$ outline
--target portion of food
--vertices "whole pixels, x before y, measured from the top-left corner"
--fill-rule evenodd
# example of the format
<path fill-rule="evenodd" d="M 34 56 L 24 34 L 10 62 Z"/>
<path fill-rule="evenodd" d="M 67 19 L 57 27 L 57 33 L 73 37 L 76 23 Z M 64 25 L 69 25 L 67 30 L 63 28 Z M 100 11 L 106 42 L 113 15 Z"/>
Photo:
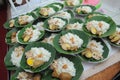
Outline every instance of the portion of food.
<path fill-rule="evenodd" d="M 82 56 L 83 55 L 87 58 L 92 58 L 96 60 L 98 60 L 103 59 L 103 55 L 102 57 L 104 51 L 103 48 L 103 44 L 102 46 L 101 42 L 98 42 L 94 40 L 91 40 L 88 45 L 86 49 L 82 52 Z"/>
<path fill-rule="evenodd" d="M 77 7 L 75 11 L 79 14 L 87 14 L 92 12 L 93 11 L 91 7 L 86 5 L 87 6 L 83 6 Z"/>
<path fill-rule="evenodd" d="M 44 7 L 39 10 L 39 14 L 45 17 L 50 16 L 56 13 L 56 11 L 51 7 Z"/>
<path fill-rule="evenodd" d="M 12 32 L 11 37 L 11 42 L 13 43 L 17 43 L 17 41 L 16 36 L 17 32 Z"/>
<path fill-rule="evenodd" d="M 83 42 L 83 41 L 80 37 L 75 34 L 71 33 L 68 33 L 60 37 L 59 42 L 62 48 L 62 49 L 67 50 L 76 51 L 82 46 Z"/>
<path fill-rule="evenodd" d="M 39 30 L 43 30 L 44 32 L 44 27 L 43 26 L 44 22 L 39 22 L 35 25 L 33 25 L 34 28 Z"/>
<path fill-rule="evenodd" d="M 24 33 L 22 37 L 24 42 L 33 42 L 37 40 L 41 34 L 41 32 L 37 29 L 33 29 L 31 26 L 30 28 L 26 28 Z"/>
<path fill-rule="evenodd" d="M 51 30 L 59 30 L 63 28 L 66 23 L 65 21 L 59 18 L 50 18 L 48 21 L 50 31 Z"/>
<path fill-rule="evenodd" d="M 12 19 L 9 21 L 9 26 L 10 28 L 14 27 L 15 23 L 15 21 L 16 20 Z"/>
<path fill-rule="evenodd" d="M 89 22 L 86 24 L 87 31 L 88 29 L 92 34 L 99 35 L 99 36 L 107 32 L 110 26 L 109 24 L 103 21 L 99 21 L 93 20 Z"/>
<path fill-rule="evenodd" d="M 15 48 L 12 52 L 11 56 L 11 60 L 9 60 L 13 63 L 12 64 L 18 67 L 20 67 L 20 62 L 22 58 L 24 52 L 24 48 L 21 46 L 17 46 L 19 47 L 15 47 Z"/>
<path fill-rule="evenodd" d="M 54 15 L 53 17 L 59 17 L 69 20 L 74 16 L 73 12 L 69 10 L 65 10 L 67 11 L 62 11 Z"/>
<path fill-rule="evenodd" d="M 53 45 L 53 40 L 56 35 L 57 34 L 51 34 L 51 35 L 43 40 L 43 42 L 49 43 L 49 44 Z"/>
<path fill-rule="evenodd" d="M 60 79 L 61 80 L 72 80 L 72 76 L 73 78 L 76 74 L 76 70 L 74 66 L 74 63 L 70 61 L 70 60 L 65 57 L 62 57 L 58 58 L 58 59 L 53 62 L 55 63 L 52 63 L 51 68 L 53 71 L 52 76 Z"/>
<path fill-rule="evenodd" d="M 25 25 L 35 20 L 34 19 L 32 16 L 28 15 L 22 15 L 18 17 L 18 23 L 21 25 Z"/>
<path fill-rule="evenodd" d="M 66 27 L 67 30 L 71 29 L 82 30 L 83 24 L 84 23 L 75 22 L 77 23 L 70 24 L 69 23 Z"/>
<path fill-rule="evenodd" d="M 115 44 L 120 45 L 120 27 L 117 27 L 116 30 L 116 32 L 109 36 L 110 41 Z"/>
<path fill-rule="evenodd" d="M 33 47 L 35 48 L 31 48 L 30 50 L 25 53 L 25 55 L 27 59 L 27 63 L 28 65 L 34 67 L 32 68 L 36 68 L 42 65 L 46 62 L 48 62 L 51 56 L 51 52 L 50 52 L 44 48 L 42 47 L 37 48 L 39 47 L 37 47 Z"/>
<path fill-rule="evenodd" d="M 69 6 L 75 6 L 80 5 L 80 0 L 65 0 L 66 4 Z"/>

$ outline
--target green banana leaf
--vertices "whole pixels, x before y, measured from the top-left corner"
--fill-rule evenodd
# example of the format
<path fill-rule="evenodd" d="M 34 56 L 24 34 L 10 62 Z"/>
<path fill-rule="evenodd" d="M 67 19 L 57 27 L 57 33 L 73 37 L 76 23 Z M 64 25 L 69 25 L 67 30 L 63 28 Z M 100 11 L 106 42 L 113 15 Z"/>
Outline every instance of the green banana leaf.
<path fill-rule="evenodd" d="M 13 45 L 17 43 L 12 43 L 11 40 L 11 36 L 13 32 L 16 32 L 16 34 L 18 30 L 15 28 L 13 28 L 13 29 L 9 31 L 6 35 L 5 42 L 10 45 Z"/>
<path fill-rule="evenodd" d="M 29 23 L 24 25 L 20 25 L 18 22 L 18 17 L 16 18 L 15 27 L 20 28 L 22 28 L 32 23 L 37 19 L 36 16 L 30 13 L 28 13 L 24 15 L 28 15 L 31 16 L 35 19 Z M 22 15 L 21 14 L 21 16 L 22 16 Z"/>
<path fill-rule="evenodd" d="M 85 25 L 83 26 L 83 30 L 89 35 L 93 37 L 98 37 L 103 38 L 101 37 L 106 37 L 114 33 L 116 29 L 116 25 L 114 21 L 113 21 L 111 17 L 101 16 L 95 16 L 87 20 L 86 21 Z M 108 31 L 101 35 L 100 36 L 92 34 L 91 32 L 87 30 L 86 25 L 87 21 L 88 22 L 93 20 L 100 21 L 104 21 L 109 24 L 110 24 L 110 27 Z"/>
<path fill-rule="evenodd" d="M 90 40 L 94 40 L 98 42 L 101 42 L 102 46 L 103 44 L 103 49 L 104 51 L 102 55 L 103 57 L 103 59 L 97 60 L 96 60 L 93 58 L 86 58 L 86 57 L 82 55 L 82 53 L 79 54 L 80 59 L 84 61 L 86 61 L 92 63 L 99 63 L 105 61 L 107 58 L 108 60 L 108 58 L 110 51 L 110 46 L 109 48 L 110 44 L 109 46 L 108 43 L 102 39 L 100 38 L 93 38 Z"/>
<path fill-rule="evenodd" d="M 71 80 L 79 80 L 80 77 L 84 69 L 82 65 L 80 58 L 76 56 L 69 56 L 69 55 L 61 55 L 62 57 L 65 57 L 68 58 L 72 62 L 73 62 L 76 70 L 76 75 Z M 42 80 L 61 80 L 57 78 L 52 77 L 52 73 L 53 73 L 53 71 L 49 69 L 45 71 L 45 73 L 43 74 Z M 59 57 L 60 57 L 60 56 Z"/>
<path fill-rule="evenodd" d="M 71 55 L 69 54 L 77 54 L 81 52 L 86 48 L 90 37 L 82 31 L 76 30 L 66 30 L 68 31 L 63 31 L 54 38 L 53 42 L 54 46 L 59 53 L 67 54 Z M 67 51 L 63 49 L 62 48 L 60 44 L 59 45 L 59 41 L 60 37 L 68 33 L 72 33 L 75 34 L 80 37 L 83 41 L 83 43 L 81 47 L 76 51 Z"/>
<path fill-rule="evenodd" d="M 51 17 L 54 18 L 58 18 L 64 21 L 65 23 L 65 25 L 63 26 L 64 27 L 59 30 L 50 30 L 49 27 L 48 20 L 52 18 L 47 19 L 44 23 L 43 27 L 44 27 L 46 31 L 53 32 L 58 32 L 65 29 L 65 27 L 68 23 L 68 21 L 67 20 L 60 17 Z"/>
<path fill-rule="evenodd" d="M 120 44 L 116 44 L 116 43 L 110 41 L 109 37 L 106 38 L 108 42 L 112 45 L 116 47 L 120 47 Z M 118 28 L 120 28 L 120 25 L 117 25 Z"/>
<path fill-rule="evenodd" d="M 21 69 L 22 67 L 25 71 L 29 71 L 28 70 L 33 73 L 39 72 L 44 70 L 49 67 L 49 66 L 53 61 L 55 57 L 56 50 L 52 47 L 52 45 L 46 43 L 38 42 L 34 42 L 36 43 L 32 43 L 26 46 L 25 48 L 25 52 L 29 51 L 32 47 L 42 47 L 46 49 L 50 52 L 51 52 L 51 56 L 50 60 L 39 67 L 35 68 L 32 67 L 28 65 L 27 64 L 26 62 L 27 60 L 24 52 L 21 63 Z"/>
<path fill-rule="evenodd" d="M 48 16 L 44 16 L 39 13 L 39 12 L 41 9 L 40 7 L 37 11 L 37 15 L 38 14 L 40 18 L 48 18 L 52 16 L 53 15 L 55 14 L 53 14 Z M 53 8 L 57 14 L 58 10 L 59 12 L 59 8 L 54 6 L 49 5 L 44 7 L 45 8 Z"/>
<path fill-rule="evenodd" d="M 15 27 L 16 19 L 18 18 L 13 18 L 14 21 L 15 19 L 14 27 L 11 28 L 9 24 L 9 21 L 13 19 L 11 19 L 7 20 L 4 24 L 4 28 L 7 29 L 11 29 Z"/>
<path fill-rule="evenodd" d="M 76 6 L 77 6 L 79 5 L 72 6 L 71 6 L 67 4 L 67 0 L 64 0 L 64 3 L 66 7 L 71 7 L 72 8 Z M 80 5 L 82 4 L 83 0 L 79 0 L 79 4 L 80 2 L 79 6 Z"/>
<path fill-rule="evenodd" d="M 17 39 L 20 44 L 29 44 L 33 42 L 31 42 L 27 41 L 29 42 L 24 42 L 22 37 L 27 27 L 28 28 L 32 27 L 34 29 L 32 26 L 32 24 L 30 24 L 26 26 L 20 30 L 17 34 Z M 41 32 L 41 36 L 40 34 L 39 37 L 36 41 L 40 40 L 44 35 L 45 32 L 43 31 L 39 31 Z"/>
<path fill-rule="evenodd" d="M 85 13 L 81 11 L 82 12 L 78 13 L 77 14 L 76 9 L 83 6 L 87 6 L 91 8 L 92 10 L 92 12 L 91 13 L 95 11 L 96 9 L 96 7 L 91 5 L 79 5 L 81 6 L 77 6 L 74 8 L 74 12 L 78 15 L 83 16 L 83 17 L 88 15 L 90 13 Z"/>
<path fill-rule="evenodd" d="M 6 65 L 7 70 L 17 70 L 19 68 L 17 66 L 13 65 L 13 63 L 11 61 L 11 55 L 12 53 L 16 47 L 21 46 L 20 44 L 17 44 L 15 45 L 9 49 L 9 50 L 6 55 L 4 59 L 5 67 Z M 23 45 L 23 47 L 24 47 L 24 46 Z"/>

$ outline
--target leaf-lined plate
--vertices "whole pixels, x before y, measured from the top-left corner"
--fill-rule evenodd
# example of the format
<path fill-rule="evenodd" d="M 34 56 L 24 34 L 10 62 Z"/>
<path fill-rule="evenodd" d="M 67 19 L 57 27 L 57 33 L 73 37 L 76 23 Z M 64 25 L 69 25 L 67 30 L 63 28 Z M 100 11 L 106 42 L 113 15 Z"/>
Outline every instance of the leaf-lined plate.
<path fill-rule="evenodd" d="M 33 17 L 33 21 L 26 23 L 28 24 L 20 25 L 18 19 L 20 17 L 17 17 L 15 23 L 15 27 L 20 28 L 26 27 L 25 26 L 30 24 L 34 22 L 35 20 L 36 18 L 37 20 L 37 17 L 31 13 L 26 13 L 28 14 L 21 15 L 19 16 L 29 15 L 27 16 L 32 16 Z"/>
<path fill-rule="evenodd" d="M 14 46 L 10 48 L 5 57 L 4 60 L 5 65 L 8 70 L 17 70 L 19 68 L 17 66 L 13 65 L 12 61 L 11 60 L 11 55 L 13 52 L 15 48 L 20 46 L 25 47 L 23 45 L 17 44 L 15 45 Z"/>
<path fill-rule="evenodd" d="M 106 40 L 105 40 L 98 38 L 93 38 L 90 40 L 95 40 L 96 42 L 100 42 L 103 47 L 103 51 L 104 51 L 102 54 L 103 58 L 99 60 L 97 60 L 93 58 L 88 58 L 81 54 L 83 53 L 80 53 L 79 56 L 82 61 L 86 61 L 90 63 L 99 63 L 104 61 L 107 60 L 111 51 L 111 47 Z"/>
<path fill-rule="evenodd" d="M 55 37 L 53 41 L 54 46 L 59 53 L 68 54 L 69 55 L 73 54 L 77 54 L 84 50 L 86 48 L 89 41 L 89 39 L 90 37 L 82 31 L 76 30 L 66 30 L 68 31 L 63 31 L 56 36 Z M 71 33 L 76 35 L 80 37 L 78 38 L 81 38 L 83 40 L 83 44 L 82 45 L 77 51 L 69 51 L 62 49 L 62 48 L 59 42 L 61 36 L 65 35 L 66 34 L 68 33 Z"/>
<path fill-rule="evenodd" d="M 52 9 L 56 12 L 50 15 L 46 16 L 41 15 L 40 12 L 41 8 L 40 8 L 38 8 L 37 13 L 38 14 L 40 18 L 48 18 L 55 14 L 55 13 L 59 11 L 59 8 L 55 6 L 48 5 L 48 6 L 41 7 L 44 8 L 54 8 Z"/>
<path fill-rule="evenodd" d="M 33 73 L 39 72 L 44 70 L 49 67 L 49 66 L 53 61 L 55 57 L 56 51 L 53 46 L 47 43 L 37 42 L 33 43 L 32 43 L 28 45 L 25 47 L 25 51 L 22 58 L 21 64 L 21 68 L 22 68 L 26 71 Z M 32 48 L 34 47 L 39 47 L 37 48 L 41 47 L 45 48 L 47 50 L 51 53 L 51 56 L 48 62 L 46 62 L 42 65 L 36 68 L 34 68 L 30 66 L 27 64 L 27 60 L 25 54 L 25 53 L 31 49 Z"/>
<path fill-rule="evenodd" d="M 86 21 L 85 25 L 83 26 L 83 30 L 89 35 L 93 37 L 98 37 L 103 38 L 101 37 L 106 37 L 114 33 L 116 29 L 116 25 L 114 21 L 113 21 L 111 17 L 101 16 L 95 16 L 87 20 Z M 110 26 L 108 30 L 103 34 L 99 36 L 91 33 L 91 32 L 87 30 L 86 26 L 87 22 L 93 21 L 94 20 L 99 21 L 103 21 L 109 24 Z"/>
<path fill-rule="evenodd" d="M 115 38 L 114 32 L 113 34 L 107 37 L 107 41 L 112 45 L 116 47 L 120 47 L 120 44 L 119 44 L 114 43 L 119 40 L 120 40 L 119 36 L 118 38 L 119 39 L 113 42 L 111 42 L 110 37 L 111 36 L 113 35 L 114 40 L 115 39 L 114 36 Z M 120 27 L 120 25 L 117 25 L 116 31 L 118 27 L 119 29 Z M 118 35 L 120 36 L 120 32 Z M 116 37 L 116 39 L 117 39 L 117 38 Z"/>
<path fill-rule="evenodd" d="M 18 30 L 17 37 L 17 41 L 21 44 L 28 44 L 33 43 L 28 41 L 26 43 L 23 39 L 23 35 L 26 29 L 31 27 L 32 28 L 33 28 L 33 30 L 35 29 L 33 27 L 32 24 L 28 24 L 30 25 L 27 25 L 19 31 Z M 44 35 L 45 32 L 42 30 L 40 30 L 40 33 L 42 34 L 40 34 L 38 39 L 36 39 L 36 41 L 40 40 Z"/>
<path fill-rule="evenodd" d="M 47 19 L 44 23 L 43 27 L 44 27 L 46 31 L 53 32 L 58 32 L 65 29 L 65 27 L 68 23 L 68 21 L 67 20 L 60 17 L 52 17 L 52 18 L 56 18 L 60 19 L 65 22 L 65 26 L 64 24 L 63 27 L 61 29 L 55 30 L 50 30 L 49 26 L 50 28 L 48 21 L 48 20 L 52 19 L 51 18 Z"/>
<path fill-rule="evenodd" d="M 80 77 L 84 69 L 82 64 L 80 58 L 76 56 L 71 56 L 73 55 L 69 56 L 71 55 L 58 55 L 60 56 L 56 58 L 62 57 L 66 57 L 67 58 L 72 62 L 73 62 L 74 66 L 76 70 L 76 75 L 74 77 L 73 76 L 71 80 L 79 80 Z M 46 70 L 42 78 L 42 80 L 60 80 L 60 79 L 52 77 L 52 75 L 53 71 L 49 69 L 47 70 Z"/>
<path fill-rule="evenodd" d="M 6 35 L 5 42 L 10 45 L 13 45 L 17 43 L 17 42 L 12 43 L 11 38 L 13 33 L 16 34 L 18 30 L 15 28 L 13 28 L 13 29 L 9 31 Z"/>
<path fill-rule="evenodd" d="M 77 6 L 82 4 L 83 0 L 78 0 L 79 4 L 77 2 L 77 5 L 76 4 L 74 5 L 69 4 L 68 5 L 67 0 L 65 0 L 64 3 L 66 7 L 72 8 L 76 6 Z M 72 3 L 74 3 L 73 1 Z"/>
<path fill-rule="evenodd" d="M 4 28 L 7 29 L 11 29 L 15 27 L 15 23 L 17 18 L 15 18 L 7 20 L 4 24 Z M 14 26 L 12 27 L 10 27 L 10 21 L 13 20 L 14 20 Z"/>
<path fill-rule="evenodd" d="M 96 10 L 95 6 L 89 5 L 82 5 L 74 7 L 74 12 L 78 15 L 83 16 L 83 17 L 88 15 L 90 13 L 94 12 Z M 81 10 L 80 11 L 76 11 L 78 10 L 76 9 L 80 7 L 80 8 L 84 7 L 88 7 L 91 8 L 92 11 L 88 13 L 85 12 Z"/>

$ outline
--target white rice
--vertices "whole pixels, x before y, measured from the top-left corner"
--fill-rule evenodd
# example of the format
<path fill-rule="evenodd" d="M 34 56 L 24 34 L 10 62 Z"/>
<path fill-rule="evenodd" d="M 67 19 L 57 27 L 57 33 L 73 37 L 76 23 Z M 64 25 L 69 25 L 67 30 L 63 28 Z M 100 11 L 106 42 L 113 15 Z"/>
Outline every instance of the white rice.
<path fill-rule="evenodd" d="M 62 11 L 62 12 L 57 13 L 59 14 L 53 15 L 56 17 L 60 17 L 68 20 L 71 19 L 71 14 L 66 11 Z"/>
<path fill-rule="evenodd" d="M 39 30 L 45 31 L 44 30 L 43 24 L 45 24 L 43 22 L 39 22 L 35 25 L 33 25 L 33 27 Z"/>
<path fill-rule="evenodd" d="M 92 11 L 91 7 L 87 6 L 83 6 L 76 9 L 81 9 L 79 10 L 83 11 L 87 13 L 91 13 Z"/>
<path fill-rule="evenodd" d="M 53 45 L 53 40 L 56 35 L 57 34 L 51 34 L 51 36 L 49 36 L 49 37 L 44 39 L 43 42 L 49 43 L 49 44 Z"/>
<path fill-rule="evenodd" d="M 54 67 L 56 68 L 59 75 L 63 72 L 69 73 L 71 76 L 75 76 L 76 74 L 76 70 L 74 66 L 74 63 L 69 60 L 68 59 L 64 57 L 61 57 L 56 60 L 55 61 L 53 64 Z M 67 68 L 65 69 L 62 67 L 65 65 L 67 65 Z"/>
<path fill-rule="evenodd" d="M 94 52 L 95 51 L 99 51 L 97 52 L 103 54 L 104 50 L 103 49 L 103 44 L 102 46 L 101 42 L 96 42 L 95 40 L 91 40 L 93 41 L 90 41 L 87 47 L 93 51 Z"/>
<path fill-rule="evenodd" d="M 28 22 L 29 23 L 35 19 L 31 16 L 27 15 L 22 15 L 24 16 L 19 16 L 19 19 L 21 19 L 25 22 Z"/>
<path fill-rule="evenodd" d="M 14 50 L 13 52 L 12 50 L 11 59 L 12 64 L 18 67 L 20 67 L 20 62 L 22 58 L 24 51 L 22 49 L 24 48 L 22 46 L 16 47 Z"/>
<path fill-rule="evenodd" d="M 109 24 L 103 21 L 98 21 L 95 20 L 88 22 L 86 26 L 86 28 L 90 31 L 93 26 L 97 31 L 97 32 L 101 32 L 103 34 L 108 31 L 108 30 L 110 26 Z M 99 25 L 101 22 L 102 26 L 100 27 Z"/>
<path fill-rule="evenodd" d="M 67 29 L 71 29 L 82 30 L 83 23 L 79 24 L 81 23 L 77 22 L 73 24 L 68 24 L 67 27 Z"/>
<path fill-rule="evenodd" d="M 48 24 L 51 25 L 49 24 L 57 25 L 59 29 L 63 28 L 65 24 L 65 21 L 61 20 L 63 19 L 58 18 L 52 18 L 48 20 Z"/>
<path fill-rule="evenodd" d="M 38 47 L 33 47 L 35 48 L 31 48 L 31 50 L 29 51 L 31 51 L 33 56 L 32 57 L 38 60 L 41 60 L 45 62 L 48 62 L 51 56 L 51 52 L 50 52 L 44 48 L 42 47 L 36 48 Z M 37 56 L 41 55 L 39 54 L 42 54 L 42 57 L 37 57 Z"/>
<path fill-rule="evenodd" d="M 49 8 L 48 11 L 48 15 L 52 15 L 56 13 L 56 12 L 53 8 Z"/>
<path fill-rule="evenodd" d="M 65 43 L 69 44 L 71 47 L 78 47 L 78 48 L 82 46 L 83 42 L 84 41 L 80 38 L 78 38 L 80 37 L 75 34 L 69 33 L 66 34 L 62 36 L 61 35 L 60 41 L 59 41 L 62 46 L 62 42 Z M 71 41 L 72 37 L 74 40 L 74 42 Z"/>
<path fill-rule="evenodd" d="M 78 0 L 66 0 L 73 3 L 71 4 L 74 6 L 76 6 L 80 4 L 80 1 Z"/>
<path fill-rule="evenodd" d="M 34 29 L 33 32 L 32 38 L 30 38 L 29 42 L 32 42 L 37 40 L 41 34 L 41 33 L 38 29 Z"/>

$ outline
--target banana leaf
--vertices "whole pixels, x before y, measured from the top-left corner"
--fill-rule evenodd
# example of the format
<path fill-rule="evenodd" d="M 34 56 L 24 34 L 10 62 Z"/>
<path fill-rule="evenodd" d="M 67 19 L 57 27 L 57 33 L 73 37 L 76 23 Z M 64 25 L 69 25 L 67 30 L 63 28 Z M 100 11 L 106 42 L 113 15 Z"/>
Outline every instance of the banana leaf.
<path fill-rule="evenodd" d="M 54 2 L 56 3 L 52 3 L 47 6 L 53 6 L 58 7 L 56 6 L 54 5 L 58 5 L 62 8 L 57 7 L 60 9 L 58 10 L 62 10 L 64 8 L 64 4 L 59 2 Z"/>
<path fill-rule="evenodd" d="M 73 54 L 77 54 L 81 52 L 86 48 L 89 41 L 89 39 L 90 37 L 82 31 L 76 30 L 66 30 L 68 31 L 63 31 L 54 38 L 53 42 L 54 46 L 59 53 L 68 54 L 69 55 Z M 76 51 L 67 51 L 63 49 L 62 48 L 59 42 L 60 37 L 68 33 L 72 33 L 80 37 L 83 41 L 83 43 L 81 47 Z"/>
<path fill-rule="evenodd" d="M 9 49 L 9 50 L 6 55 L 4 59 L 5 67 L 6 65 L 7 70 L 17 70 L 19 68 L 17 66 L 13 65 L 12 61 L 11 60 L 11 55 L 15 48 L 22 45 L 19 44 L 17 44 L 15 45 Z M 24 46 L 23 45 L 23 47 L 24 47 Z"/>
<path fill-rule="evenodd" d="M 49 66 L 53 61 L 55 57 L 56 50 L 52 47 L 52 45 L 46 43 L 38 42 L 34 42 L 36 43 L 32 43 L 28 45 L 25 47 L 25 51 L 22 58 L 21 64 L 21 68 L 22 68 L 26 71 L 28 71 L 34 73 L 42 71 L 49 67 Z M 29 51 L 32 47 L 33 48 L 34 47 L 42 47 L 46 49 L 50 52 L 51 52 L 51 56 L 48 62 L 46 62 L 42 65 L 36 68 L 34 68 L 30 66 L 26 63 L 27 59 L 26 60 L 25 52 Z"/>
<path fill-rule="evenodd" d="M 94 40 L 98 42 L 102 42 L 100 43 L 104 46 L 103 47 L 104 52 L 102 53 L 103 59 L 97 60 L 96 60 L 93 58 L 87 58 L 83 55 L 82 54 L 81 52 L 79 55 L 80 59 L 83 61 L 85 61 L 91 63 L 99 63 L 104 61 L 108 59 L 109 53 L 111 52 L 110 49 L 111 51 L 111 46 L 104 40 L 100 38 L 93 38 L 90 40 Z"/>
<path fill-rule="evenodd" d="M 110 41 L 109 37 L 106 38 L 108 42 L 112 45 L 116 47 L 120 47 L 120 44 L 116 44 L 116 43 Z M 118 28 L 120 28 L 120 25 L 117 25 Z"/>
<path fill-rule="evenodd" d="M 12 43 L 11 40 L 11 36 L 13 32 L 16 32 L 16 34 L 18 30 L 15 28 L 13 28 L 13 29 L 9 31 L 6 35 L 5 42 L 10 45 L 13 45 L 17 43 Z"/>
<path fill-rule="evenodd" d="M 74 7 L 74 12 L 78 15 L 83 16 L 83 17 L 88 15 L 89 13 L 85 13 L 82 11 L 78 12 L 80 13 L 76 12 L 76 9 L 80 7 L 87 6 L 91 8 L 92 10 L 92 12 L 89 12 L 91 13 L 95 11 L 96 9 L 96 7 L 91 5 L 82 5 Z"/>
<path fill-rule="evenodd" d="M 4 24 L 4 28 L 7 29 L 11 29 L 15 27 L 16 19 L 18 18 L 13 18 L 14 21 L 15 20 L 14 26 L 12 27 L 10 27 L 9 21 L 12 20 L 12 19 L 7 20 Z"/>
<path fill-rule="evenodd" d="M 63 20 L 65 23 L 65 25 L 63 26 L 64 27 L 59 30 L 50 30 L 49 27 L 48 20 L 52 19 L 51 18 L 47 19 L 44 23 L 43 27 L 44 27 L 46 31 L 53 32 L 58 32 L 65 29 L 66 24 L 67 26 L 68 21 L 67 20 L 60 17 L 54 17 L 52 18 L 57 18 Z"/>
<path fill-rule="evenodd" d="M 33 42 L 31 42 L 27 41 L 29 42 L 24 42 L 23 38 L 22 37 L 26 29 L 32 27 L 34 29 L 32 26 L 32 24 L 30 24 L 26 26 L 20 30 L 17 34 L 17 39 L 20 44 L 29 44 Z M 40 34 L 38 39 L 36 41 L 40 40 L 44 35 L 45 32 L 41 30 L 40 33 L 42 34 Z"/>
<path fill-rule="evenodd" d="M 84 69 L 80 59 L 79 57 L 75 56 L 61 55 L 62 57 L 66 57 L 67 58 L 72 62 L 73 62 L 74 65 L 76 70 L 76 75 L 70 80 L 79 80 L 80 77 Z M 60 80 L 60 79 L 52 77 L 52 75 L 53 71 L 49 69 L 48 70 L 47 69 L 43 75 L 42 80 Z M 59 55 L 59 57 L 60 57 L 60 56 Z"/>
<path fill-rule="evenodd" d="M 89 35 L 93 37 L 100 37 L 98 38 L 106 37 L 114 33 L 116 29 L 116 25 L 114 21 L 113 21 L 111 17 L 103 16 L 95 16 L 87 20 L 86 21 L 85 25 L 83 26 L 83 30 Z M 88 22 L 93 20 L 100 21 L 104 21 L 109 24 L 110 24 L 110 29 L 109 27 L 108 31 L 103 34 L 99 36 L 91 33 L 91 32 L 87 30 L 86 25 L 87 21 Z"/>

